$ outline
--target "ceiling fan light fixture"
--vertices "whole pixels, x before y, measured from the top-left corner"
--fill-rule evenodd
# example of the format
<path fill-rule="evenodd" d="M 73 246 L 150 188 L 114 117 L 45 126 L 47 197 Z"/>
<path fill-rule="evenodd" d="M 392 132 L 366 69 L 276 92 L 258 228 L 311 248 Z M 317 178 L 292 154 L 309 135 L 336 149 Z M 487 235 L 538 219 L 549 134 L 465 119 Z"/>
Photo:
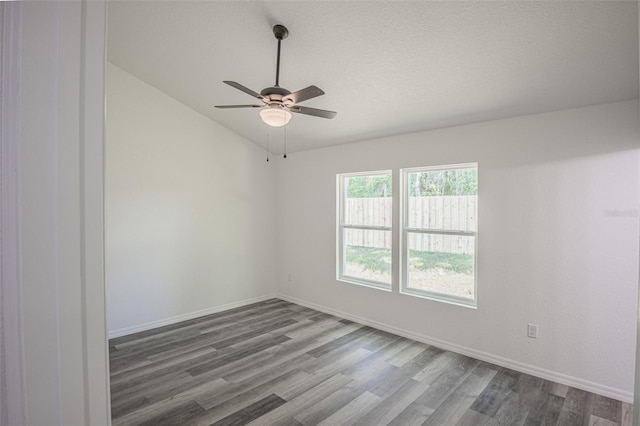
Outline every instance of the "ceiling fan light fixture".
<path fill-rule="evenodd" d="M 272 127 L 282 127 L 287 125 L 291 119 L 293 113 L 329 119 L 336 117 L 336 112 L 297 105 L 302 102 L 325 94 L 323 90 L 313 85 L 292 93 L 287 89 L 279 86 L 280 66 L 280 57 L 281 43 L 289 34 L 287 28 L 281 25 L 274 25 L 273 32 L 277 42 L 276 74 L 275 85 L 264 89 L 258 93 L 234 81 L 223 80 L 224 83 L 253 97 L 260 100 L 262 104 L 236 105 L 216 105 L 216 108 L 230 109 L 239 108 L 260 108 L 260 115 L 264 123 Z"/>
<path fill-rule="evenodd" d="M 288 124 L 292 116 L 292 114 L 286 109 L 277 105 L 273 105 L 266 108 L 264 108 L 260 111 L 260 115 L 264 123 L 270 126 L 275 127 L 280 127 L 284 126 Z"/>

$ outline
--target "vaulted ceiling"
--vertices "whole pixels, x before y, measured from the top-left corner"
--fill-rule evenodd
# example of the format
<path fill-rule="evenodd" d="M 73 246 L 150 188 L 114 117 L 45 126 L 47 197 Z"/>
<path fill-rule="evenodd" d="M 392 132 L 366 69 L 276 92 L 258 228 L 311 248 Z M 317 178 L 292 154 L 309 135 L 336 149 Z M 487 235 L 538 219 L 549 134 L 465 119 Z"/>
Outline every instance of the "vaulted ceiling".
<path fill-rule="evenodd" d="M 297 151 L 391 135 L 556 110 L 638 98 L 638 7 L 635 1 L 298 1 L 154 1 L 110 1 L 108 8 L 108 57 L 109 61 L 251 141 L 264 146 L 268 129 L 254 109 L 220 110 L 213 105 L 254 103 L 255 99 L 222 83 L 232 79 L 258 92 L 275 83 L 276 41 L 271 30 L 274 24 L 284 24 L 291 35 L 283 41 L 280 85 L 294 91 L 313 84 L 323 89 L 327 94 L 303 103 L 307 106 L 338 111 L 337 117 L 330 120 L 295 114 L 287 129 L 288 149 Z M 281 138 L 283 130 L 270 128 L 271 137 Z"/>

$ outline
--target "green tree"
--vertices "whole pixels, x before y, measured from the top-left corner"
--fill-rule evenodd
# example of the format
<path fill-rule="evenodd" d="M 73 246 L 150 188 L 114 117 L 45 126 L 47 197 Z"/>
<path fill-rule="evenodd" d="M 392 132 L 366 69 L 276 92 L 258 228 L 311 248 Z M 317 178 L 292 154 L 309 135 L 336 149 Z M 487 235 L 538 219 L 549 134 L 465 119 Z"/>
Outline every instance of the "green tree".
<path fill-rule="evenodd" d="M 419 172 L 409 174 L 409 185 L 410 193 L 415 196 L 433 196 L 456 195 L 477 195 L 477 180 L 478 182 L 477 168 L 469 168 L 467 169 L 459 169 Z"/>
<path fill-rule="evenodd" d="M 372 176 L 360 176 L 348 177 L 346 181 L 346 196 L 349 198 L 359 198 L 382 197 L 390 197 L 392 193 L 392 179 L 390 175 L 376 175 Z"/>

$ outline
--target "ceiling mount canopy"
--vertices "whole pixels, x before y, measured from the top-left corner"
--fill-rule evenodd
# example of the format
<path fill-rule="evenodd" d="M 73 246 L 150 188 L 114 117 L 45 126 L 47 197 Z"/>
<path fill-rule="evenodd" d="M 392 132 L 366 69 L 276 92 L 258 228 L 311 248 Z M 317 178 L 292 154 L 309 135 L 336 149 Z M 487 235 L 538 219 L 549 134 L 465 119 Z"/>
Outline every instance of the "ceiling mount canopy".
<path fill-rule="evenodd" d="M 288 90 L 279 86 L 281 42 L 288 37 L 289 33 L 288 29 L 282 25 L 275 25 L 272 32 L 277 40 L 277 51 L 276 74 L 275 85 L 264 89 L 258 93 L 234 81 L 222 81 L 225 83 L 251 96 L 260 100 L 263 104 L 239 105 L 224 105 L 216 106 L 216 108 L 260 108 L 260 115 L 264 123 L 273 127 L 282 127 L 289 123 L 293 113 L 308 115 L 323 118 L 330 119 L 336 116 L 337 112 L 301 106 L 297 105 L 304 101 L 323 95 L 324 91 L 313 85 L 292 93 Z"/>

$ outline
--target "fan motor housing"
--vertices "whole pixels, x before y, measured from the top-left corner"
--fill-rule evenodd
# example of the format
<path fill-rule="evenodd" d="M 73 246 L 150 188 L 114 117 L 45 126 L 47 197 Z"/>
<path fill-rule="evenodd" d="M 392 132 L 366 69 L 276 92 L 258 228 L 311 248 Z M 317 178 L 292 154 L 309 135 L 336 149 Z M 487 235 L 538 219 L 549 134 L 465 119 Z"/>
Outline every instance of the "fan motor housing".
<path fill-rule="evenodd" d="M 282 97 L 292 94 L 289 90 L 279 87 L 270 87 L 263 89 L 260 94 L 263 96 L 278 95 Z"/>

